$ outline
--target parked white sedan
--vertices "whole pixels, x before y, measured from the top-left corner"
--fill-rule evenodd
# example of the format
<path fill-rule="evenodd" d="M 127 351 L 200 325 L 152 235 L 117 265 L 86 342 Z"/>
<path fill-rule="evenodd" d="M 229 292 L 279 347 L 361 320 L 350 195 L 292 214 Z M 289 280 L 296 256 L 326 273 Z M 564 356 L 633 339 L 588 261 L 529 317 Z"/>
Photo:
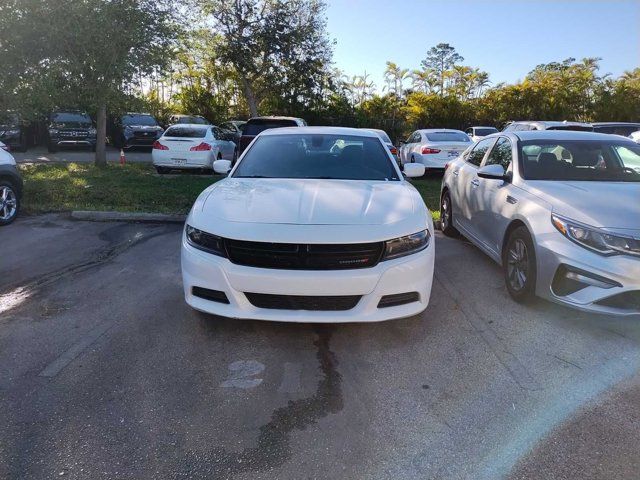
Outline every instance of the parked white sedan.
<path fill-rule="evenodd" d="M 241 157 L 227 178 L 212 185 L 199 196 L 186 221 L 182 244 L 182 273 L 186 302 L 195 309 L 232 318 L 298 322 L 370 322 L 413 316 L 428 306 L 432 284 L 434 260 L 433 222 L 420 194 L 403 176 L 422 176 L 425 168 L 419 164 L 406 165 L 403 175 L 390 152 L 375 133 L 358 129 L 331 127 L 292 127 L 266 130 L 258 135 Z M 217 173 L 226 173 L 231 163 L 221 159 L 214 164 Z"/>
<path fill-rule="evenodd" d="M 177 124 L 169 127 L 159 139 L 153 144 L 152 155 L 153 163 L 158 173 L 166 173 L 173 169 L 194 169 L 212 171 L 214 161 L 221 159 L 233 159 L 236 147 L 235 143 L 227 139 L 229 135 L 216 126 L 193 124 Z"/>
<path fill-rule="evenodd" d="M 410 163 L 420 163 L 424 165 L 427 170 L 444 170 L 446 163 L 462 154 L 472 143 L 471 139 L 463 132 L 459 130 L 443 129 L 425 129 L 415 131 L 400 148 L 400 159 L 403 165 Z"/>

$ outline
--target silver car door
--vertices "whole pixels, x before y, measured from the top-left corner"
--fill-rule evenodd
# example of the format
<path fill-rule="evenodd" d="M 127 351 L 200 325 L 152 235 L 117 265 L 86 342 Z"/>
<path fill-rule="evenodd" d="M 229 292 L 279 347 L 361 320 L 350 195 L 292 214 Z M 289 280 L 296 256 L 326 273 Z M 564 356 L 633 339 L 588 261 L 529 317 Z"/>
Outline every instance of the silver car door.
<path fill-rule="evenodd" d="M 472 203 L 471 221 L 473 225 L 473 230 L 476 237 L 491 254 L 499 260 L 502 236 L 509 222 L 513 208 L 515 196 L 510 194 L 514 188 L 510 182 L 492 179 L 478 178 L 478 185 L 475 189 L 474 194 L 475 202 Z M 481 166 L 496 164 L 501 165 L 506 173 L 512 173 L 513 145 L 507 137 L 500 137 L 484 160 Z"/>
<path fill-rule="evenodd" d="M 456 195 L 454 202 L 455 207 L 453 211 L 454 216 L 454 220 L 466 235 L 476 237 L 475 230 L 472 219 L 473 217 L 473 212 L 478 201 L 477 196 L 477 188 L 479 185 L 479 180 L 477 176 L 477 171 L 487 153 L 495 141 L 495 138 L 480 140 L 466 156 L 466 161 L 458 168 Z M 457 174 L 454 170 L 453 175 Z"/>

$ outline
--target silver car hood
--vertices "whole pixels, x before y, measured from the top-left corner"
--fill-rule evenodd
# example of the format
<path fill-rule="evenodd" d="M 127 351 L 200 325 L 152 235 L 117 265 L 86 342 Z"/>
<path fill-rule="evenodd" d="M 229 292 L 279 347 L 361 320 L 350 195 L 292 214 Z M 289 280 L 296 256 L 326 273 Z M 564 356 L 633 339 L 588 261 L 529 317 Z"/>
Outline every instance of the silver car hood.
<path fill-rule="evenodd" d="M 553 212 L 570 219 L 589 225 L 623 233 L 637 235 L 640 231 L 640 183 L 636 182 L 556 181 L 528 180 L 523 188 L 550 204 Z"/>

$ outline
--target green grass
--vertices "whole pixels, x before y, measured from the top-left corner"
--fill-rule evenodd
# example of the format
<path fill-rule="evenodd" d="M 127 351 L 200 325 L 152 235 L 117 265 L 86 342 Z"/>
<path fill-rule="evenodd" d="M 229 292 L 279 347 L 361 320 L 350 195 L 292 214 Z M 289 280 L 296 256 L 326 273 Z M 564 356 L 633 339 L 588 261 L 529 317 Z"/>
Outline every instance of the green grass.
<path fill-rule="evenodd" d="M 157 175 L 150 164 L 128 164 L 124 166 L 111 164 L 104 168 L 98 168 L 91 164 L 68 163 L 70 164 L 44 164 L 24 165 L 20 167 L 25 183 L 23 202 L 23 210 L 27 213 L 39 213 L 78 210 L 98 210 L 136 212 L 187 213 L 198 195 L 203 189 L 221 178 L 205 175 L 177 175 L 163 176 Z M 428 178 L 412 181 L 437 219 L 439 215 L 438 211 L 440 182 L 439 178 Z"/>

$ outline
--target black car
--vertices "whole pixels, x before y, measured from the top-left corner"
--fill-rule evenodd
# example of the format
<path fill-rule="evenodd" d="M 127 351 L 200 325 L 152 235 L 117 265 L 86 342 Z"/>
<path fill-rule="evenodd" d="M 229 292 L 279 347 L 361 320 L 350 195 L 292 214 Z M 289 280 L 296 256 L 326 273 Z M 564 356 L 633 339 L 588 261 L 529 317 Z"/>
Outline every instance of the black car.
<path fill-rule="evenodd" d="M 307 126 L 306 121 L 300 118 L 277 116 L 268 116 L 264 117 L 251 117 L 242 128 L 242 134 L 238 146 L 237 154 L 240 155 L 257 135 L 263 131 L 274 128 L 291 127 L 298 127 Z"/>
<path fill-rule="evenodd" d="M 61 111 L 53 113 L 49 116 L 49 122 L 47 130 L 47 145 L 49 152 L 53 153 L 58 151 L 61 147 L 88 147 L 95 152 L 96 144 L 96 128 L 90 116 L 84 112 L 74 111 Z"/>
<path fill-rule="evenodd" d="M 153 143 L 162 135 L 163 129 L 152 115 L 144 113 L 128 113 L 113 121 L 111 129 L 111 137 L 114 145 L 118 148 L 145 147 L 152 147 Z"/>
<path fill-rule="evenodd" d="M 27 150 L 28 144 L 26 127 L 20 116 L 16 113 L 12 112 L 4 112 L 0 114 L 0 141 L 9 147 L 10 150 L 19 151 L 23 152 Z"/>

